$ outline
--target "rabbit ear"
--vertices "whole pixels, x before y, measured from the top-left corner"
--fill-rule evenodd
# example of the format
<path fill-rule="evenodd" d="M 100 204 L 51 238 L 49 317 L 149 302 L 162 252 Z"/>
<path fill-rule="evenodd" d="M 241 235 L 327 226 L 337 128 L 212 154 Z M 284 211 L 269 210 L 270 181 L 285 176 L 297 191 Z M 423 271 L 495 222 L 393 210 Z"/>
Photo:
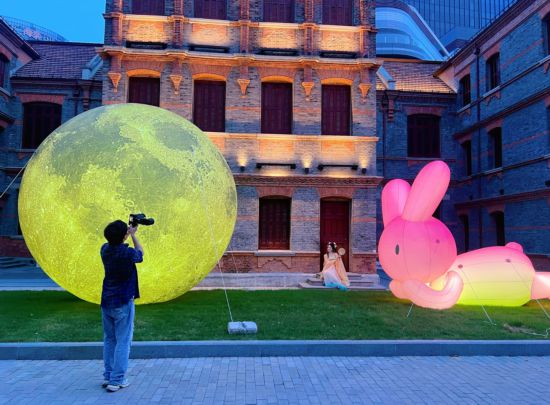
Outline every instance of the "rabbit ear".
<path fill-rule="evenodd" d="M 411 221 L 423 221 L 431 218 L 441 201 L 448 187 L 450 179 L 450 169 L 443 161 L 434 161 L 425 166 L 419 173 L 414 181 L 407 200 L 403 213 L 403 219 Z"/>
<path fill-rule="evenodd" d="M 401 179 L 393 179 L 383 189 L 381 198 L 382 202 L 382 213 L 384 226 L 386 226 L 397 217 L 401 216 L 411 188 L 407 182 Z"/>

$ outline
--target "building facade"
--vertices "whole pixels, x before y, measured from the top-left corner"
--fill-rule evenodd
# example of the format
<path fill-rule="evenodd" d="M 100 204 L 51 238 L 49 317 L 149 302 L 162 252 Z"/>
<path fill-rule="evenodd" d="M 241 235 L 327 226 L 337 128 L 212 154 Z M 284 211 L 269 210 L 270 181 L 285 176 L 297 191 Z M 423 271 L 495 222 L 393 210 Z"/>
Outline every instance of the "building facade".
<path fill-rule="evenodd" d="M 20 178 L 15 178 L 40 141 L 52 128 L 85 110 L 103 104 L 134 102 L 156 105 L 174 111 L 202 128 L 227 159 L 237 184 L 239 211 L 234 235 L 221 266 L 226 271 L 318 271 L 326 242 L 333 241 L 346 248 L 346 265 L 353 272 L 375 272 L 376 244 L 381 231 L 380 190 L 386 182 L 396 177 L 411 181 L 426 163 L 438 158 L 448 163 L 452 171 L 451 186 L 436 214 L 453 231 L 460 251 L 511 241 L 520 242 L 539 270 L 550 270 L 549 117 L 548 0 L 520 0 L 450 58 L 425 21 L 401 1 L 374 1 L 249 0 L 108 0 L 106 4 L 105 44 L 85 44 L 25 41 L 4 25 L 1 53 L 10 66 L 4 73 L 5 104 L 0 104 L 2 183 L 8 191 L 2 199 L 0 255 L 20 254 L 25 248 L 17 227 L 17 191 Z"/>

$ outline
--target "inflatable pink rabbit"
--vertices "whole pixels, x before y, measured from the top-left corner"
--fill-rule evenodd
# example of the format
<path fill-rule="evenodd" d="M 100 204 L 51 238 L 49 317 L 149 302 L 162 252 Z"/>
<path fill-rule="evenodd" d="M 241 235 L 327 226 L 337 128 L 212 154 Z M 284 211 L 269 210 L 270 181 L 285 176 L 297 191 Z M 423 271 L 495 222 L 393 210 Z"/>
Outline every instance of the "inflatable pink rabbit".
<path fill-rule="evenodd" d="M 390 181 L 382 190 L 382 208 L 384 227 L 379 244 L 379 257 L 382 266 L 391 278 L 390 288 L 396 297 L 410 300 L 418 306 L 436 309 L 447 309 L 458 303 L 469 305 L 521 306 L 531 299 L 550 297 L 550 274 L 536 273 L 529 258 L 524 254 L 521 245 L 511 242 L 506 245 L 483 248 L 457 256 L 455 240 L 447 227 L 440 221 L 432 216 L 447 190 L 450 179 L 450 170 L 443 161 L 434 161 L 425 166 L 417 176 L 412 186 L 400 179 Z"/>

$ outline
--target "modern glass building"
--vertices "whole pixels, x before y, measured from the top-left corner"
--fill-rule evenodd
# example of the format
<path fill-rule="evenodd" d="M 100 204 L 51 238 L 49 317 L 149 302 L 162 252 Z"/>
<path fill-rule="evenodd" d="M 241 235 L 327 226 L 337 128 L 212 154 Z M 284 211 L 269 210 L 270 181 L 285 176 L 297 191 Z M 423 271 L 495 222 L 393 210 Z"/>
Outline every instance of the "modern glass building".
<path fill-rule="evenodd" d="M 481 29 L 485 27 L 518 0 L 400 0 L 416 8 L 424 19 L 446 47 L 450 51 L 460 47 Z"/>

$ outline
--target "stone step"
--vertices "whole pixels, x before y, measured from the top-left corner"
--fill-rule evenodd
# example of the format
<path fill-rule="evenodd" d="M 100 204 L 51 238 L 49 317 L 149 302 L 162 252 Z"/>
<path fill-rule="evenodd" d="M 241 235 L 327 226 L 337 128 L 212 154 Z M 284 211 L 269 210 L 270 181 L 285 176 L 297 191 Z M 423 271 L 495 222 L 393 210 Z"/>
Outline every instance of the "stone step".
<path fill-rule="evenodd" d="M 378 284 L 373 284 L 369 286 L 356 286 L 352 284 L 349 289 L 351 291 L 358 291 L 377 290 L 381 291 L 380 290 L 384 291 L 387 289 L 383 286 Z M 323 285 L 312 285 L 308 283 L 304 282 L 300 283 L 300 288 L 307 289 L 328 290 L 332 290 L 335 288 L 328 288 Z"/>

